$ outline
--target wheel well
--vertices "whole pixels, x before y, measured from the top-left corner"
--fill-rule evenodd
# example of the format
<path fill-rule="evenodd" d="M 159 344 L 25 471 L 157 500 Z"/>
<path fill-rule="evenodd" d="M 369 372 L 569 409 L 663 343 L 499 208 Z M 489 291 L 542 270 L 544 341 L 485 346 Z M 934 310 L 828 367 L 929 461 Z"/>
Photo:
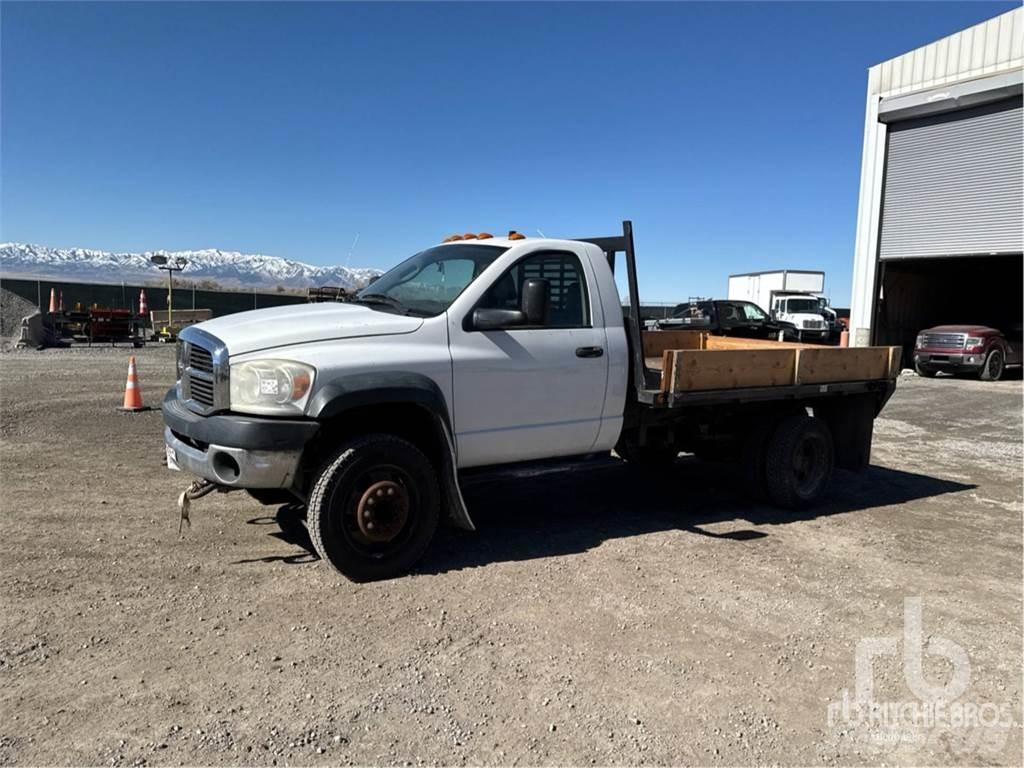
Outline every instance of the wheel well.
<path fill-rule="evenodd" d="M 421 450 L 439 472 L 442 466 L 441 451 L 448 449 L 439 431 L 437 417 L 425 406 L 414 403 L 388 403 L 355 407 L 324 421 L 313 445 L 309 446 L 303 464 L 314 470 L 342 441 L 364 434 L 377 433 L 390 434 L 408 441 Z"/>

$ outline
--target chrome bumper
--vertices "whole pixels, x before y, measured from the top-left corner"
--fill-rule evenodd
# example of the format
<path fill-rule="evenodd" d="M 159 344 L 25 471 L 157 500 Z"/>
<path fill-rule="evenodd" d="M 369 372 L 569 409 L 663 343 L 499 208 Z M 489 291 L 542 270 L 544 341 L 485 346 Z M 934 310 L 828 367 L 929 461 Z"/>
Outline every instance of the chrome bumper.
<path fill-rule="evenodd" d="M 969 354 L 959 353 L 950 354 L 944 353 L 915 352 L 914 357 L 915 362 L 928 365 L 967 368 L 980 368 L 985 362 L 986 356 L 982 352 Z"/>
<path fill-rule="evenodd" d="M 241 488 L 290 488 L 297 475 L 302 450 L 255 450 L 210 444 L 205 451 L 189 444 L 175 436 L 170 427 L 165 427 L 165 434 L 168 465 L 173 469 L 179 469 L 225 486 Z"/>

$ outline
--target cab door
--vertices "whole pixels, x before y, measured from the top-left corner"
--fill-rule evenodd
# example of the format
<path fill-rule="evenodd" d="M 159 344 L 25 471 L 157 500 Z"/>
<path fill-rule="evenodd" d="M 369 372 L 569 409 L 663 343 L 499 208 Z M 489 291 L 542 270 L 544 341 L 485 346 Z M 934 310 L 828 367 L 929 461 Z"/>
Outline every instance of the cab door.
<path fill-rule="evenodd" d="M 608 373 L 608 358 L 601 302 L 595 297 L 589 260 L 570 250 L 544 250 L 527 254 L 505 268 L 467 313 L 449 315 L 449 338 L 453 370 L 453 420 L 459 467 L 479 466 L 585 453 L 591 450 L 600 430 Z M 520 309 L 523 282 L 531 277 L 549 281 L 551 304 L 547 322 L 541 326 L 478 330 L 471 323 L 474 309 Z"/>

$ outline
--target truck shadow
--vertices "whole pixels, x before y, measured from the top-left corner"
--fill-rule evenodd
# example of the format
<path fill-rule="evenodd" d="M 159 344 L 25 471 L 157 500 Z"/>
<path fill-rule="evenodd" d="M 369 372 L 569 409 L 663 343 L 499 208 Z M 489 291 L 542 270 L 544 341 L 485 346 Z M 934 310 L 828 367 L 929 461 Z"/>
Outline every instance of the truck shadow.
<path fill-rule="evenodd" d="M 888 506 L 974 489 L 978 486 L 871 465 L 864 473 L 836 472 L 830 495 L 816 508 L 798 512 L 782 510 L 746 499 L 734 467 L 682 457 L 670 475 L 645 473 L 615 459 L 577 466 L 571 470 L 467 479 L 463 486 L 464 497 L 478 530 L 470 533 L 442 525 L 415 573 L 436 574 L 498 562 L 527 560 L 585 552 L 608 540 L 673 530 L 734 542 L 755 542 L 771 535 L 762 528 Z M 272 535 L 302 548 L 315 559 L 307 531 L 299 521 L 302 509 L 285 505 L 273 517 L 257 518 L 262 522 L 276 521 L 282 530 Z M 729 521 L 745 521 L 750 527 L 715 533 L 702 527 Z M 311 562 L 307 554 L 273 559 L 297 564 Z"/>
<path fill-rule="evenodd" d="M 583 552 L 611 539 L 675 530 L 728 541 L 755 542 L 771 534 L 751 527 L 715 533 L 702 527 L 729 521 L 743 521 L 760 528 L 902 504 L 910 501 L 973 489 L 973 485 L 871 465 L 864 473 L 836 472 L 830 495 L 813 509 L 802 511 L 783 510 L 747 499 L 734 467 L 682 457 L 669 477 L 649 474 L 612 459 L 607 465 L 527 479 L 504 478 L 472 484 L 464 489 L 464 497 L 478 530 L 474 533 L 443 528 L 416 571 L 420 573 L 437 573 L 496 562 L 522 560 Z"/>

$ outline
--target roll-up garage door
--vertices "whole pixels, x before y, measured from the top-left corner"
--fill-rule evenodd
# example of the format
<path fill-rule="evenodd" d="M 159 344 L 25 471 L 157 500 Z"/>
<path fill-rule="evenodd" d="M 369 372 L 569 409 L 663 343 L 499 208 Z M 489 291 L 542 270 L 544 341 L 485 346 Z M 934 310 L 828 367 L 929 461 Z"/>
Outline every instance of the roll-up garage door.
<path fill-rule="evenodd" d="M 1016 98 L 962 111 L 897 123 L 889 125 L 879 256 L 884 259 L 1021 253 L 1024 248 L 1024 214 L 1022 130 L 1022 99 Z"/>

